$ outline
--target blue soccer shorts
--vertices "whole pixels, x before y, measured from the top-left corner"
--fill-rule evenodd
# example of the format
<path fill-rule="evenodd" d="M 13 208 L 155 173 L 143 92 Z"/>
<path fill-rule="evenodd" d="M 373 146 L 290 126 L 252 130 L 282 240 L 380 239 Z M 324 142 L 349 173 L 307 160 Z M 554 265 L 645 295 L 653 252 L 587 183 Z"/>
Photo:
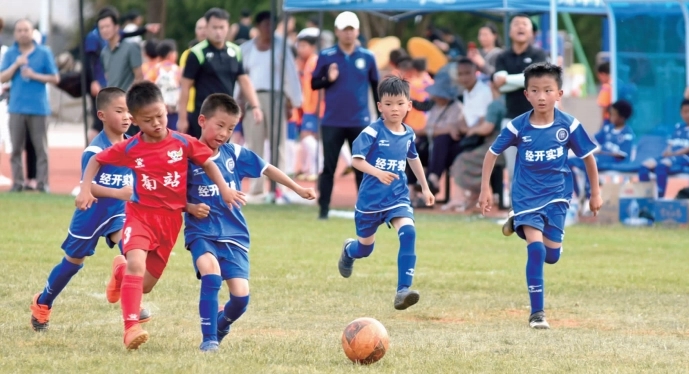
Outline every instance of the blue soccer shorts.
<path fill-rule="evenodd" d="M 367 238 L 375 234 L 379 226 L 384 223 L 390 228 L 392 219 L 397 218 L 410 218 L 414 221 L 413 208 L 407 205 L 393 208 L 385 211 L 373 213 L 363 213 L 355 210 L 355 223 L 357 236 L 363 238 Z"/>
<path fill-rule="evenodd" d="M 308 131 L 314 133 L 318 133 L 318 118 L 316 115 L 310 114 L 304 114 L 302 120 L 300 131 Z"/>
<path fill-rule="evenodd" d="M 523 226 L 529 226 L 537 229 L 542 232 L 544 237 L 554 242 L 562 243 L 564 239 L 564 229 L 566 216 L 569 204 L 564 202 L 555 202 L 535 211 L 521 214 L 514 216 L 514 228 L 519 237 L 525 240 L 526 238 L 524 233 Z"/>
<path fill-rule="evenodd" d="M 196 265 L 197 260 L 206 253 L 211 253 L 217 260 L 219 264 L 222 279 L 225 280 L 236 278 L 245 279 L 249 279 L 250 266 L 249 261 L 248 252 L 231 243 L 214 241 L 200 238 L 187 245 L 192 255 L 193 265 L 198 279 L 202 279 L 200 273 Z"/>
<path fill-rule="evenodd" d="M 686 155 L 682 155 L 680 156 L 665 157 L 657 158 L 656 160 L 658 164 L 662 163 L 663 164 L 669 166 L 669 174 L 677 174 L 682 172 L 685 167 L 689 166 L 689 157 Z"/>
<path fill-rule="evenodd" d="M 118 244 L 114 242 L 108 236 L 121 230 L 124 224 L 125 218 L 124 216 L 116 216 L 107 221 L 99 226 L 96 231 L 90 236 L 80 236 L 70 232 L 61 247 L 67 256 L 74 258 L 82 258 L 94 255 L 96 247 L 100 238 L 104 237 L 109 248 L 112 248 Z"/>

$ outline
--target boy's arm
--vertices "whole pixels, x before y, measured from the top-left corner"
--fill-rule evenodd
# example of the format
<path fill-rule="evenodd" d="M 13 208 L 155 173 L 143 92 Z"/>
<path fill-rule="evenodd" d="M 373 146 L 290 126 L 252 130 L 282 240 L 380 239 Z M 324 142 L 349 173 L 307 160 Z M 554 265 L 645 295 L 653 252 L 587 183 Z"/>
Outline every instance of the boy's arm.
<path fill-rule="evenodd" d="M 96 157 L 92 157 L 89 161 L 85 169 L 81 184 L 80 191 L 76 198 L 75 203 L 78 209 L 83 210 L 90 208 L 93 203 L 98 200 L 93 196 L 91 191 L 94 179 L 100 168 L 101 164 L 97 161 Z"/>
<path fill-rule="evenodd" d="M 602 205 L 602 199 L 600 193 L 599 179 L 597 167 L 595 157 L 591 154 L 583 159 L 588 176 L 591 189 L 591 196 L 589 204 L 590 209 L 596 216 Z"/>
<path fill-rule="evenodd" d="M 298 184 L 283 172 L 279 169 L 272 165 L 268 165 L 263 173 L 271 180 L 281 184 L 289 188 L 305 199 L 312 200 L 316 197 L 315 191 L 311 188 L 304 188 Z"/>
<path fill-rule="evenodd" d="M 233 206 L 238 208 L 242 205 L 246 204 L 245 194 L 243 192 L 230 189 L 216 164 L 209 158 L 201 165 L 208 176 L 218 188 L 221 195 L 226 204 L 231 207 Z"/>
<path fill-rule="evenodd" d="M 498 155 L 489 150 L 484 158 L 481 180 L 481 190 L 479 198 L 479 206 L 481 209 L 483 215 L 491 211 L 493 201 L 493 193 L 490 184 L 490 180 Z"/>
<path fill-rule="evenodd" d="M 687 154 L 689 154 L 689 147 L 686 147 L 672 153 L 669 146 L 668 152 L 670 153 L 670 156 L 679 156 Z"/>
<path fill-rule="evenodd" d="M 91 187 L 91 191 L 93 196 L 97 198 L 101 197 L 104 198 L 111 198 L 126 201 L 130 200 L 134 189 L 130 186 L 125 186 L 119 189 L 106 187 L 99 185 L 94 183 Z"/>
<path fill-rule="evenodd" d="M 433 194 L 430 190 L 427 182 L 422 164 L 419 157 L 417 157 L 412 159 L 408 159 L 408 164 L 416 177 L 422 189 L 422 194 L 424 195 L 426 206 L 431 206 L 435 203 L 435 198 Z"/>
<path fill-rule="evenodd" d="M 370 175 L 375 177 L 380 180 L 383 184 L 390 185 L 395 179 L 399 179 L 398 175 L 394 173 L 378 169 L 369 163 L 363 158 L 359 157 L 353 157 L 352 162 L 352 167 L 362 172 Z"/>

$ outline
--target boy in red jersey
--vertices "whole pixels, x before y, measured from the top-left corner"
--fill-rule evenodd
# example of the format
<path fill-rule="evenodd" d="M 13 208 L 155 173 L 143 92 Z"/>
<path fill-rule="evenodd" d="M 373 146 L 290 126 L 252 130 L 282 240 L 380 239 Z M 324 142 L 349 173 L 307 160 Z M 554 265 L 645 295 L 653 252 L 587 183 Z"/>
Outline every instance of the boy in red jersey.
<path fill-rule="evenodd" d="M 130 167 L 135 175 L 134 190 L 131 201 L 127 203 L 125 210 L 126 217 L 122 236 L 124 256 L 116 256 L 113 265 L 113 273 L 107 294 L 109 302 L 116 302 L 121 289 L 121 304 L 125 327 L 124 342 L 127 349 L 136 349 L 148 340 L 149 334 L 140 327 L 138 319 L 142 293 L 150 291 L 162 274 L 181 228 L 183 211 L 186 206 L 187 160 L 199 166 L 218 187 L 220 195 L 227 204 L 238 206 L 246 202 L 241 192 L 230 189 L 216 165 L 210 158 L 212 151 L 195 138 L 167 129 L 167 111 L 161 92 L 155 84 L 150 82 L 141 82 L 132 86 L 127 93 L 126 101 L 134 122 L 142 130 L 139 134 L 106 150 L 91 158 L 85 170 L 80 193 L 76 199 L 76 206 L 81 210 L 87 209 L 96 201 L 91 192 L 92 181 L 102 164 Z"/>

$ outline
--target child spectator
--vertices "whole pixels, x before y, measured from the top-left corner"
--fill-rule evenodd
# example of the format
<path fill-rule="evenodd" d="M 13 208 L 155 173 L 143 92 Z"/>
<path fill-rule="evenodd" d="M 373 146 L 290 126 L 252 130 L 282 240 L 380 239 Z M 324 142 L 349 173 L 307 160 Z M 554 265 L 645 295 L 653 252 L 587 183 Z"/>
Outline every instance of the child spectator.
<path fill-rule="evenodd" d="M 157 47 L 157 54 L 160 60 L 156 67 L 150 70 L 146 79 L 156 84 L 162 92 L 164 101 L 167 109 L 168 124 L 168 128 L 176 131 L 178 118 L 177 105 L 179 99 L 181 83 L 181 69 L 176 63 L 178 55 L 175 40 L 167 39 L 160 42 Z"/>
<path fill-rule="evenodd" d="M 612 102 L 612 89 L 610 83 L 610 66 L 609 62 L 605 62 L 600 64 L 597 68 L 597 77 L 601 84 L 601 88 L 599 92 L 597 102 L 600 109 L 601 107 L 603 124 L 609 124 L 610 114 L 610 106 Z"/>

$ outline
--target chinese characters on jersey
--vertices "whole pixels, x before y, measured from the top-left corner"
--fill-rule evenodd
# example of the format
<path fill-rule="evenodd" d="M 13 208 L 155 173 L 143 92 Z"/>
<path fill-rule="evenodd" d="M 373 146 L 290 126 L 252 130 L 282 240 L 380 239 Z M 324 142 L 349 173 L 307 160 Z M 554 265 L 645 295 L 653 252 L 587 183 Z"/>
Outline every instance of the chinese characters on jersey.
<path fill-rule="evenodd" d="M 549 161 L 554 160 L 564 155 L 564 150 L 562 146 L 553 149 L 543 150 L 534 150 L 536 151 L 526 150 L 525 153 L 525 160 L 528 162 L 536 162 Z"/>
<path fill-rule="evenodd" d="M 132 186 L 133 184 L 133 176 L 130 174 L 124 175 L 118 174 L 102 173 L 99 178 L 98 184 L 104 186 L 110 186 L 117 187 Z"/>
<path fill-rule="evenodd" d="M 377 169 L 393 172 L 404 172 L 406 167 L 406 160 L 396 160 L 380 158 L 377 158 L 374 167 L 379 168 Z"/>
<path fill-rule="evenodd" d="M 198 186 L 198 193 L 199 197 L 209 197 L 216 196 L 220 195 L 218 187 L 214 184 L 210 184 L 212 185 L 202 185 Z M 231 181 L 228 185 L 231 189 L 236 190 L 237 190 L 235 181 Z"/>

